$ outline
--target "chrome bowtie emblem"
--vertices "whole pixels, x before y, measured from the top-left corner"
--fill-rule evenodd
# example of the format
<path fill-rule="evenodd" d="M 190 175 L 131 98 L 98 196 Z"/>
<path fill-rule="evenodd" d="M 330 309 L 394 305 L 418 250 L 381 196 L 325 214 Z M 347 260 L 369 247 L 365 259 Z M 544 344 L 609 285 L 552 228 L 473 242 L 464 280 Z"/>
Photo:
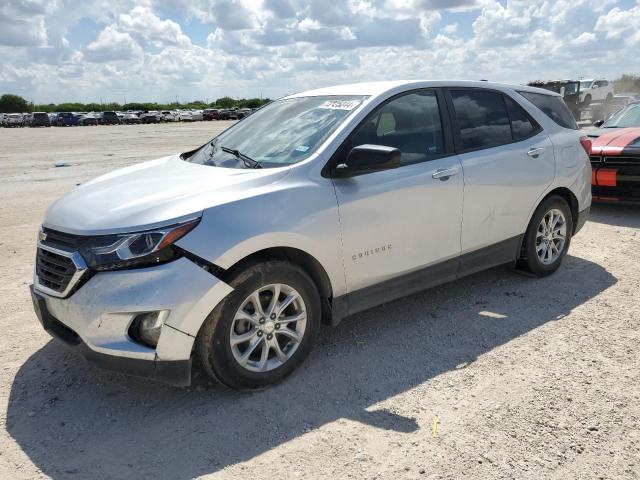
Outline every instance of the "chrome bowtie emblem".
<path fill-rule="evenodd" d="M 44 242 L 46 240 L 47 236 L 47 235 L 44 231 L 40 230 L 38 234 L 38 239 L 40 242 Z"/>

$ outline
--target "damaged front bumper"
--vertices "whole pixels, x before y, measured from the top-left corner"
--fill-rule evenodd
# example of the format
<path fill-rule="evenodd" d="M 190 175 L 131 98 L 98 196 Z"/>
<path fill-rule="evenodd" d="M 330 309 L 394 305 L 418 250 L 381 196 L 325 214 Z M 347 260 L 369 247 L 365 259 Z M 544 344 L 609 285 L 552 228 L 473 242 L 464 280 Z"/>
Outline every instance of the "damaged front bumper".
<path fill-rule="evenodd" d="M 57 298 L 40 291 L 32 285 L 31 290 L 35 310 L 45 330 L 79 353 L 87 360 L 101 367 L 131 375 L 145 377 L 180 386 L 189 385 L 191 380 L 191 359 L 194 342 L 201 325 L 216 305 L 231 292 L 233 288 L 184 257 L 173 262 L 148 268 L 96 273 L 69 298 Z M 142 312 L 169 311 L 164 322 L 156 348 L 151 348 L 133 340 L 128 333 L 133 319 Z"/>

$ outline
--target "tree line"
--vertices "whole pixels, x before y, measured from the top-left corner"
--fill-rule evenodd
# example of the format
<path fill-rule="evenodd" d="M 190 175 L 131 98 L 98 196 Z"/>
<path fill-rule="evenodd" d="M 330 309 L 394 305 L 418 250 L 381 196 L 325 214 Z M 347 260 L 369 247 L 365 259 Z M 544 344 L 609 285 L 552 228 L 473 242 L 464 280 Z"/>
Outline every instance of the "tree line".
<path fill-rule="evenodd" d="M 0 97 L 0 113 L 47 112 L 75 112 L 140 110 L 144 111 L 155 110 L 193 109 L 216 108 L 257 108 L 269 102 L 270 99 L 251 98 L 247 99 L 234 99 L 230 97 L 219 98 L 213 102 L 195 101 L 187 103 L 180 103 L 174 102 L 165 104 L 153 102 L 136 102 L 123 104 L 117 103 L 89 103 L 69 102 L 57 104 L 34 104 L 17 95 L 5 94 Z"/>
<path fill-rule="evenodd" d="M 628 74 L 623 74 L 622 76 L 612 81 L 615 93 L 640 93 L 640 75 Z"/>
<path fill-rule="evenodd" d="M 251 98 L 247 99 L 236 99 L 226 96 L 209 103 L 201 101 L 195 101 L 187 103 L 180 103 L 174 102 L 165 104 L 159 103 L 128 103 L 124 104 L 114 103 L 101 104 L 97 103 L 86 103 L 34 104 L 17 95 L 5 94 L 0 97 L 0 113 L 16 113 L 40 111 L 45 112 L 86 112 L 91 111 L 164 110 L 187 109 L 222 108 L 257 108 L 271 101 L 270 99 Z M 614 91 L 618 93 L 626 92 L 633 93 L 640 93 L 640 74 L 624 74 L 613 81 Z"/>

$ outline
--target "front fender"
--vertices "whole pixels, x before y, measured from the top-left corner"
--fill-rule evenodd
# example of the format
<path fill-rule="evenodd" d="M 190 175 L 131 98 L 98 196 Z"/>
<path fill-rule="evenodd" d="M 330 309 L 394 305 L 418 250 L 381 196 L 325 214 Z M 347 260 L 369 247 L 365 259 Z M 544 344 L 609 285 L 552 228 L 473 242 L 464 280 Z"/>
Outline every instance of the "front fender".
<path fill-rule="evenodd" d="M 330 179 L 321 178 L 317 182 L 309 180 L 288 182 L 274 190 L 213 207 L 206 210 L 198 227 L 177 242 L 178 246 L 222 268 L 227 269 L 252 254 L 268 248 L 285 247 L 301 250 L 315 258 L 325 268 L 335 297 L 346 292 L 340 237 L 340 227 L 336 196 Z"/>

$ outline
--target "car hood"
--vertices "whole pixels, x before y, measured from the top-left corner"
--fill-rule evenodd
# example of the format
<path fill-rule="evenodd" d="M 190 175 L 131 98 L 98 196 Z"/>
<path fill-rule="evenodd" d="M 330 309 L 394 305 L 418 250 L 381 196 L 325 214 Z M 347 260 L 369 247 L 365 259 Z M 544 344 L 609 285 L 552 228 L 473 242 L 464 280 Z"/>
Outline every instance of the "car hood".
<path fill-rule="evenodd" d="M 615 128 L 601 129 L 602 133 L 599 137 L 592 140 L 591 151 L 591 155 L 624 155 L 628 148 L 634 148 L 635 143 L 640 139 L 640 127 L 630 127 L 626 128 Z"/>
<path fill-rule="evenodd" d="M 92 235 L 134 231 L 152 228 L 192 218 L 208 208 L 262 193 L 284 177 L 289 172 L 289 168 L 260 169 L 240 169 L 206 166 L 183 161 L 177 155 L 147 162 L 115 171 L 92 180 L 76 188 L 56 201 L 47 211 L 43 225 L 48 228 L 73 234 Z"/>

